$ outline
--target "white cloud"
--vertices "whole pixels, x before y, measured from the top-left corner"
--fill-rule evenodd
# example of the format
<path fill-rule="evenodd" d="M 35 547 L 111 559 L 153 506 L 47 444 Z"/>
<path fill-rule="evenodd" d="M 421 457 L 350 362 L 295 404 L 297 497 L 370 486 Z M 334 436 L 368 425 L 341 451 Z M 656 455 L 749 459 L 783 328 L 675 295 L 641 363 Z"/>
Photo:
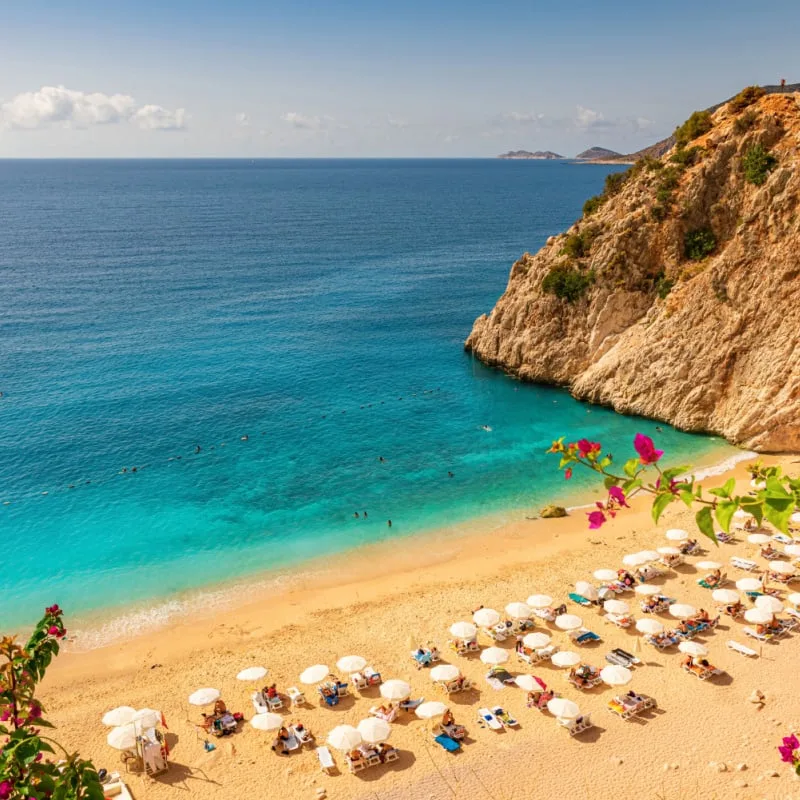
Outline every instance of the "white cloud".
<path fill-rule="evenodd" d="M 237 126 L 245 128 L 250 126 L 251 122 L 249 115 L 245 112 L 240 112 L 235 115 L 235 122 Z"/>
<path fill-rule="evenodd" d="M 612 124 L 605 121 L 604 115 L 600 112 L 578 105 L 576 113 L 576 123 L 577 127 L 585 129 L 603 127 L 607 127 Z"/>
<path fill-rule="evenodd" d="M 20 93 L 7 102 L 0 105 L 0 127 L 23 130 L 28 130 L 55 127 L 84 129 L 92 126 L 132 122 L 141 128 L 149 130 L 172 130 L 185 127 L 187 117 L 184 108 L 171 111 L 157 105 L 146 105 L 139 108 L 132 96 L 121 94 L 110 95 L 99 92 L 88 93 L 59 86 L 43 86 L 37 91 Z"/>
<path fill-rule="evenodd" d="M 538 123 L 545 119 L 545 115 L 541 113 L 511 111 L 501 115 L 502 119 L 508 121 L 524 124 Z"/>
<path fill-rule="evenodd" d="M 637 117 L 634 123 L 637 131 L 643 131 L 648 130 L 654 125 L 654 121 L 647 118 L 641 117 Z"/>
<path fill-rule="evenodd" d="M 281 117 L 282 120 L 292 125 L 294 128 L 308 130 L 319 130 L 323 125 L 323 120 L 318 116 L 309 116 L 296 112 L 286 112 Z"/>
<path fill-rule="evenodd" d="M 409 124 L 407 120 L 395 118 L 391 116 L 387 116 L 386 123 L 389 127 L 400 129 L 406 128 Z"/>
<path fill-rule="evenodd" d="M 443 141 L 446 143 L 455 143 L 461 138 L 460 135 L 452 134 L 444 137 Z"/>
<path fill-rule="evenodd" d="M 181 108 L 171 111 L 159 105 L 149 104 L 137 110 L 131 117 L 131 121 L 143 130 L 180 130 L 186 127 L 187 116 L 185 110 Z"/>

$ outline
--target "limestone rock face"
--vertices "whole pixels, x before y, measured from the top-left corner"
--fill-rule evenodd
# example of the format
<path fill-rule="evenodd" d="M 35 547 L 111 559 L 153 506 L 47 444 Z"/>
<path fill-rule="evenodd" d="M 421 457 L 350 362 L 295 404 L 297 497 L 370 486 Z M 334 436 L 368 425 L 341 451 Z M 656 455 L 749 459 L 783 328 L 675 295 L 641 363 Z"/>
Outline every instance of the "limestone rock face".
<path fill-rule="evenodd" d="M 697 162 L 685 168 L 672 163 L 673 149 L 659 161 L 639 162 L 619 191 L 563 235 L 552 237 L 536 255 L 526 254 L 513 265 L 506 290 L 490 314 L 477 318 L 465 346 L 488 364 L 495 365 L 524 380 L 566 385 L 576 397 L 611 406 L 614 410 L 665 420 L 685 430 L 714 432 L 739 445 L 763 451 L 800 451 L 800 93 L 763 96 L 746 110 L 735 113 L 725 105 L 713 113 L 711 130 L 688 144 L 699 148 Z M 593 281 L 581 296 L 570 302 L 544 290 L 541 284 L 554 268 L 574 270 Z M 759 143 L 778 160 L 761 186 L 745 179 L 744 157 Z M 707 257 L 695 261 L 686 256 L 686 235 L 698 230 L 712 231 L 716 246 Z M 575 256 L 563 253 L 568 238 L 580 235 L 586 243 Z M 670 198 L 664 202 L 664 178 L 668 170 L 675 176 Z"/>

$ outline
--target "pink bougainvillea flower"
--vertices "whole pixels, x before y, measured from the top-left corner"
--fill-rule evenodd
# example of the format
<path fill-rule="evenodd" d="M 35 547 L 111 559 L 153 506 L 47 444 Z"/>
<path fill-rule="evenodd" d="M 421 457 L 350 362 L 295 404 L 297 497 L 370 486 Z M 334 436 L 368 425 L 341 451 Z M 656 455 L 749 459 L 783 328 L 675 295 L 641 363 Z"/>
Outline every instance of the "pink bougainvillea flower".
<path fill-rule="evenodd" d="M 564 476 L 566 480 L 567 480 L 571 479 L 573 472 L 572 468 L 567 468 L 564 473 Z"/>
<path fill-rule="evenodd" d="M 602 448 L 600 443 L 591 442 L 585 438 L 578 441 L 577 444 L 578 453 L 581 458 L 586 458 L 600 452 Z"/>
<path fill-rule="evenodd" d="M 7 800 L 11 795 L 13 788 L 13 784 L 9 781 L 5 780 L 0 783 L 0 800 Z"/>
<path fill-rule="evenodd" d="M 48 634 L 53 635 L 58 635 L 61 629 L 57 626 L 53 625 L 48 628 Z"/>
<path fill-rule="evenodd" d="M 794 752 L 792 748 L 784 745 L 778 747 L 778 750 L 781 756 L 781 760 L 786 763 L 793 763 L 794 759 Z M 0 798 L 2 798 L 1 794 Z"/>
<path fill-rule="evenodd" d="M 39 719 L 42 715 L 42 710 L 40 706 L 33 702 L 30 706 L 29 715 L 29 719 Z"/>
<path fill-rule="evenodd" d="M 800 741 L 795 734 L 792 734 L 788 737 L 783 737 L 783 745 L 790 748 L 794 750 L 800 749 Z"/>
<path fill-rule="evenodd" d="M 617 486 L 613 486 L 609 488 L 609 499 L 622 507 L 628 507 L 626 500 L 626 496 L 623 490 Z"/>
<path fill-rule="evenodd" d="M 655 463 L 660 459 L 664 451 L 655 449 L 653 441 L 649 436 L 637 433 L 634 439 L 634 448 L 639 456 L 641 461 L 644 465 Z"/>
<path fill-rule="evenodd" d="M 605 514 L 600 510 L 588 513 L 589 529 L 597 529 L 601 527 L 607 520 Z"/>
<path fill-rule="evenodd" d="M 62 612 L 60 608 L 56 603 L 54 605 L 46 608 L 45 611 L 47 614 L 56 615 Z"/>

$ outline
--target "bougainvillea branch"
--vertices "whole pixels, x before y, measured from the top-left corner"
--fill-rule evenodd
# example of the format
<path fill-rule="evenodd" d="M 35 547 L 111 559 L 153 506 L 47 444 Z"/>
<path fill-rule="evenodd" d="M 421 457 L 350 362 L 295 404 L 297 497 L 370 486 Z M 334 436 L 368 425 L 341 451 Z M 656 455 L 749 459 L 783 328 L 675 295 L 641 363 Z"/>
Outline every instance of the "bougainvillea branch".
<path fill-rule="evenodd" d="M 705 490 L 689 471 L 690 466 L 682 465 L 663 469 L 661 463 L 665 451 L 657 449 L 651 437 L 637 433 L 632 444 L 637 455 L 623 463 L 621 472 L 613 470 L 614 463 L 611 454 L 604 454 L 602 444 L 584 439 L 565 444 L 563 437 L 554 442 L 548 452 L 558 454 L 566 479 L 571 479 L 575 467 L 584 467 L 601 475 L 608 494 L 605 501 L 597 502 L 593 510 L 588 513 L 589 529 L 598 529 L 622 509 L 628 507 L 628 500 L 639 493 L 652 496 L 652 516 L 656 523 L 672 502 L 683 502 L 689 509 L 694 509 L 697 526 L 704 535 L 716 542 L 715 521 L 723 531 L 728 532 L 735 512 L 740 509 L 754 517 L 759 525 L 766 519 L 781 531 L 787 532 L 791 515 L 800 502 L 800 480 L 784 475 L 780 467 L 765 467 L 757 462 L 749 468 L 756 488 L 748 494 L 737 495 L 735 479 L 731 478 L 721 487 Z"/>

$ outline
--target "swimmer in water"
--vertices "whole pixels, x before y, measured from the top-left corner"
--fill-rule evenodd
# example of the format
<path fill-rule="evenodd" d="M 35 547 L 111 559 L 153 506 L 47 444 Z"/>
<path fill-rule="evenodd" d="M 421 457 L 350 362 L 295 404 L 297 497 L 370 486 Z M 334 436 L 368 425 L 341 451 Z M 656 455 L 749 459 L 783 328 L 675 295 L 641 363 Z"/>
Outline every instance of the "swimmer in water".
<path fill-rule="evenodd" d="M 393 527 L 392 526 L 392 520 L 390 519 L 386 521 L 389 528 Z"/>
<path fill-rule="evenodd" d="M 452 471 L 448 471 L 448 477 L 450 478 L 454 477 L 454 473 Z"/>
<path fill-rule="evenodd" d="M 365 520 L 368 516 L 367 512 L 365 510 L 363 513 L 363 518 L 365 518 Z"/>
<path fill-rule="evenodd" d="M 663 430 L 661 426 L 655 426 L 655 430 L 660 433 L 661 432 L 663 432 Z"/>
<path fill-rule="evenodd" d="M 384 457 L 380 456 L 379 455 L 378 459 L 380 463 L 385 463 L 385 461 Z"/>
<path fill-rule="evenodd" d="M 240 440 L 243 441 L 247 441 L 249 440 L 249 436 L 247 435 L 240 437 Z"/>
<path fill-rule="evenodd" d="M 201 451 L 202 449 L 198 444 L 195 448 L 194 452 L 195 454 L 199 454 Z"/>
<path fill-rule="evenodd" d="M 354 517 L 358 519 L 359 518 L 359 514 L 360 513 L 356 512 L 354 513 Z"/>

